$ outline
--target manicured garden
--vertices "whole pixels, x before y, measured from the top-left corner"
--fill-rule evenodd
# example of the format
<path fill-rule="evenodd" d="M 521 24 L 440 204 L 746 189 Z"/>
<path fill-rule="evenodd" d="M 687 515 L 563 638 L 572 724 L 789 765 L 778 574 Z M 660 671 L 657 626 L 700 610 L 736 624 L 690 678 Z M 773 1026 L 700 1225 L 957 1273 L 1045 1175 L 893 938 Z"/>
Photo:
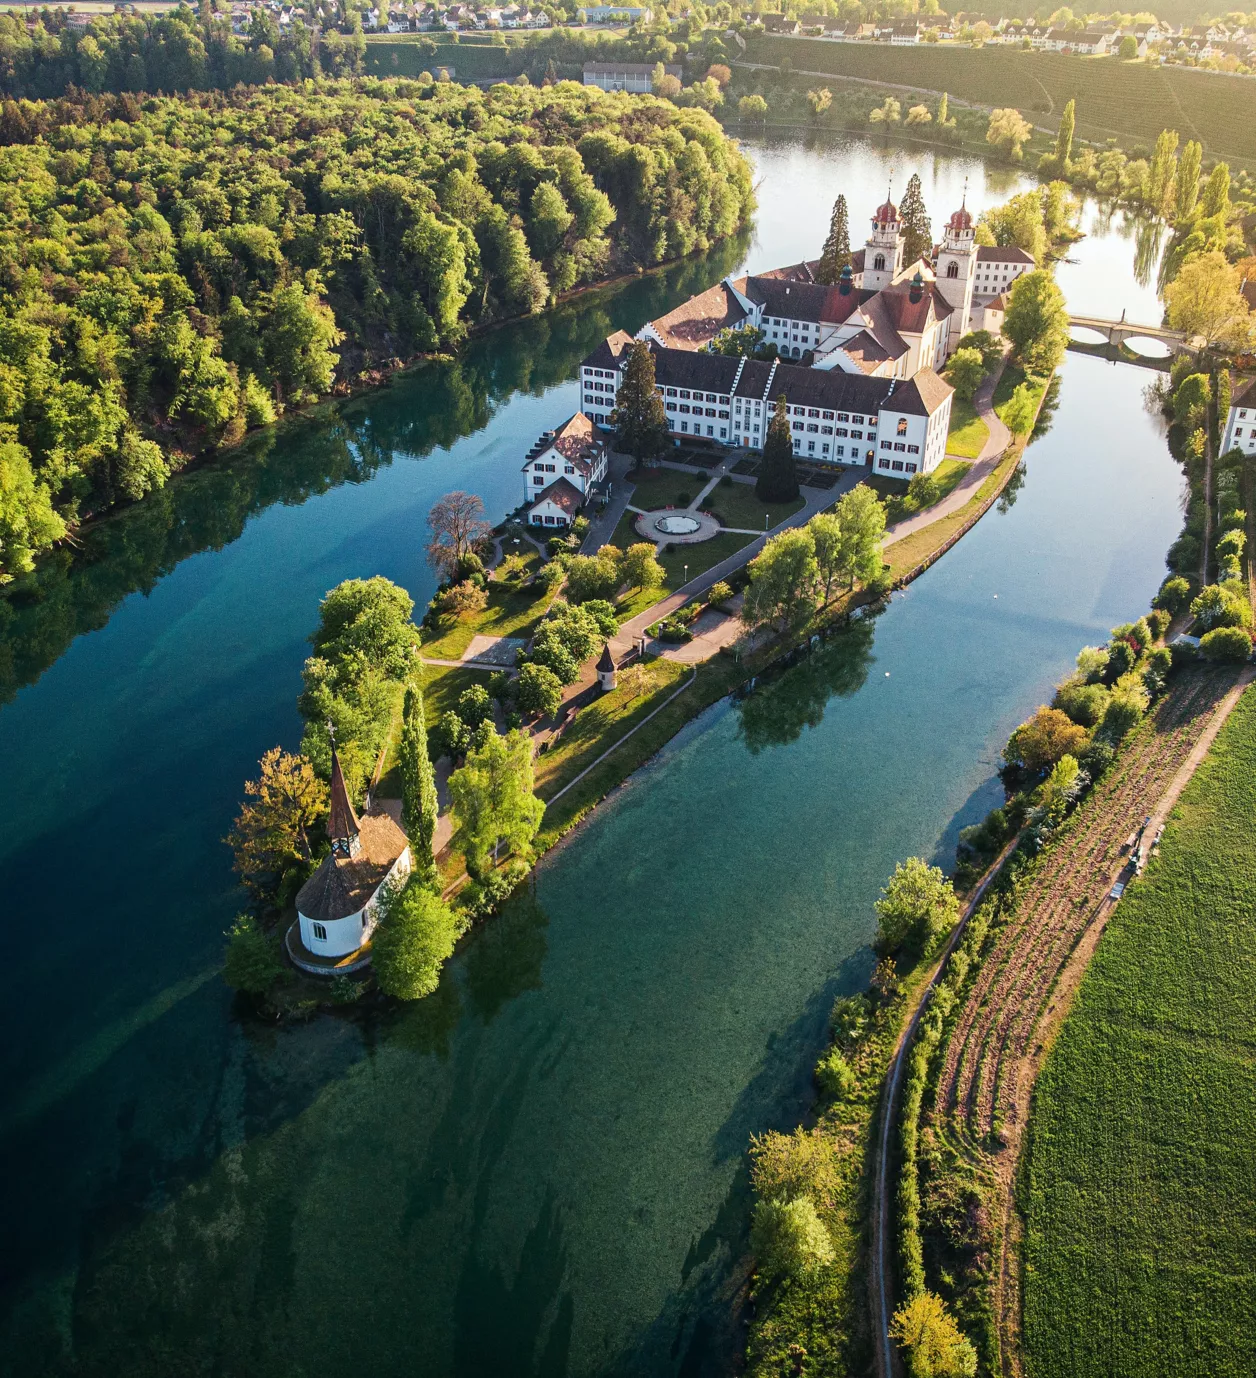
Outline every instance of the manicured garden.
<path fill-rule="evenodd" d="M 803 498 L 783 503 L 766 503 L 757 497 L 753 486 L 746 483 L 719 484 L 704 500 L 702 508 L 719 516 L 722 526 L 758 532 L 765 530 L 764 521 L 766 515 L 770 527 L 774 527 L 804 506 Z"/>
<path fill-rule="evenodd" d="M 1031 1372 L 1044 1378 L 1161 1378 L 1185 1374 L 1240 1375 L 1256 1371 L 1256 1151 L 1256 1066 L 1253 1062 L 1252 992 L 1256 987 L 1256 950 L 1251 941 L 1256 863 L 1250 832 L 1256 809 L 1256 695 L 1247 691 L 1166 826 L 1161 856 L 1124 896 L 1089 967 L 1076 1003 L 1039 1079 L 1029 1151 L 1024 1339 Z"/>
<path fill-rule="evenodd" d="M 488 602 L 485 608 L 456 617 L 446 616 L 436 629 L 424 632 L 422 650 L 426 658 L 459 661 L 476 635 L 497 636 L 526 636 L 545 611 L 550 601 L 550 593 L 540 585 L 524 586 L 524 582 L 541 566 L 541 556 L 532 545 L 521 543 L 516 578 L 505 579 L 494 573 L 487 586 Z"/>

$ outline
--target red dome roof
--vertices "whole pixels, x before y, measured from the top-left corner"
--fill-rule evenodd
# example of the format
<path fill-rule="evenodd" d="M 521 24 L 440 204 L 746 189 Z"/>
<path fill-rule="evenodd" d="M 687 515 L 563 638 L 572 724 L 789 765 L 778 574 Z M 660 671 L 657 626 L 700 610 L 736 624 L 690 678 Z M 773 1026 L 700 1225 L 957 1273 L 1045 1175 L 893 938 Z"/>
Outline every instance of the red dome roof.
<path fill-rule="evenodd" d="M 892 201 L 888 200 L 877 209 L 873 218 L 879 223 L 888 223 L 897 222 L 899 218 L 898 211 Z"/>
<path fill-rule="evenodd" d="M 958 231 L 972 228 L 972 215 L 964 208 L 953 213 L 949 221 L 949 225 L 952 230 Z"/>

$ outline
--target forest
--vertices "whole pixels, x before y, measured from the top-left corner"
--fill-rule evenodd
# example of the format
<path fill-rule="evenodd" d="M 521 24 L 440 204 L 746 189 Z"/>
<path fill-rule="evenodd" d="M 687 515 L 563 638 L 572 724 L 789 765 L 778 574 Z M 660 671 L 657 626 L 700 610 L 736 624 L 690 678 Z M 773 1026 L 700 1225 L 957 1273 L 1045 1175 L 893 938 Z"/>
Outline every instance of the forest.
<path fill-rule="evenodd" d="M 574 86 L 498 85 L 486 91 L 436 81 L 345 81 L 150 98 L 80 94 L 50 102 L 4 101 L 0 114 L 0 581 L 30 568 L 33 555 L 89 516 L 152 490 L 196 454 L 237 441 L 284 410 L 370 379 L 381 365 L 458 346 L 474 325 L 537 312 L 577 285 L 707 248 L 742 226 L 753 206 L 750 166 L 709 115 L 659 100 Z"/>

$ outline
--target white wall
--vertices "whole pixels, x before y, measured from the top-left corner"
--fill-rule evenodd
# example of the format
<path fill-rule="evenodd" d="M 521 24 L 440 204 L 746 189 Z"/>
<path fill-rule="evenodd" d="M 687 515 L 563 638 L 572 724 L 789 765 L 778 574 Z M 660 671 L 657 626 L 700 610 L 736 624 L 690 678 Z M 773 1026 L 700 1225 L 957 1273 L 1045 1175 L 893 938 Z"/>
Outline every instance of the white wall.
<path fill-rule="evenodd" d="M 410 874 L 412 867 L 410 851 L 408 845 L 395 862 L 364 909 L 344 918 L 322 924 L 327 934 L 325 940 L 315 937 L 313 920 L 298 912 L 301 941 L 308 951 L 317 955 L 332 958 L 345 956 L 361 947 L 370 937 L 378 921 L 381 901 Z"/>

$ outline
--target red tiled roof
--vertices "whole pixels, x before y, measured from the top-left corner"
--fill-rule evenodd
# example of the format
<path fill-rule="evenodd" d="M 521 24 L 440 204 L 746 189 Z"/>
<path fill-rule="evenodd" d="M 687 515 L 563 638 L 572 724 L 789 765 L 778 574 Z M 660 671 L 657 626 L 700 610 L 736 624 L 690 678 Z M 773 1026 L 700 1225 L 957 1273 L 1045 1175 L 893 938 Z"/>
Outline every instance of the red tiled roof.
<path fill-rule="evenodd" d="M 573 517 L 585 499 L 566 477 L 560 477 L 544 489 L 531 503 L 528 510 L 532 510 L 543 502 L 548 501 L 562 509 L 569 517 Z"/>
<path fill-rule="evenodd" d="M 692 298 L 665 315 L 650 323 L 666 347 L 698 350 L 703 348 L 723 329 L 741 325 L 747 314 L 732 291 L 722 282 Z"/>
<path fill-rule="evenodd" d="M 604 443 L 587 416 L 578 412 L 556 431 L 552 446 L 569 461 L 584 472 L 590 471 L 594 460 L 604 447 Z"/>
<path fill-rule="evenodd" d="M 988 261 L 1022 263 L 1035 264 L 1034 258 L 1024 250 L 1016 246 L 979 246 L 977 252 L 978 261 Z"/>
<path fill-rule="evenodd" d="M 373 812 L 362 817 L 359 823 L 359 849 L 355 856 L 328 854 L 297 894 L 296 905 L 299 914 L 311 920 L 325 922 L 334 921 L 358 912 L 368 903 L 408 845 L 405 834 L 389 814 Z"/>

